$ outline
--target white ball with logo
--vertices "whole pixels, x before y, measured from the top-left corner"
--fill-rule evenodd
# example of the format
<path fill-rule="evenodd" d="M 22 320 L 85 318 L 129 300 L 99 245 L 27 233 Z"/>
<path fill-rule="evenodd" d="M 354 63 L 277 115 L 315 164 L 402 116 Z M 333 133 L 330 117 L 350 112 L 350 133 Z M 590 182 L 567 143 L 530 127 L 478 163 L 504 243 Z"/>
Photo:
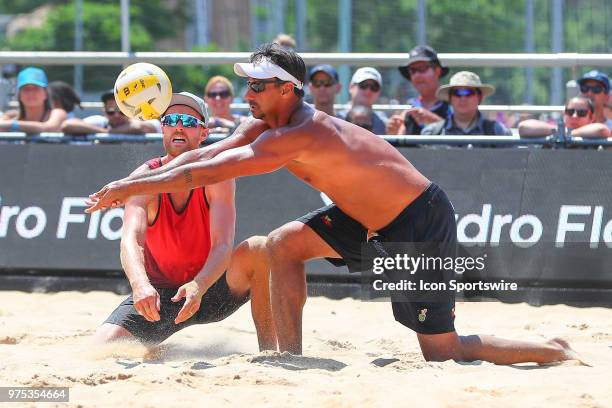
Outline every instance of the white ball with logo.
<path fill-rule="evenodd" d="M 120 110 L 128 117 L 143 120 L 149 120 L 159 118 L 164 111 L 168 108 L 172 97 L 172 88 L 170 80 L 164 71 L 157 66 L 149 63 L 135 63 L 125 68 L 118 76 L 114 88 L 114 94 L 116 102 Z"/>

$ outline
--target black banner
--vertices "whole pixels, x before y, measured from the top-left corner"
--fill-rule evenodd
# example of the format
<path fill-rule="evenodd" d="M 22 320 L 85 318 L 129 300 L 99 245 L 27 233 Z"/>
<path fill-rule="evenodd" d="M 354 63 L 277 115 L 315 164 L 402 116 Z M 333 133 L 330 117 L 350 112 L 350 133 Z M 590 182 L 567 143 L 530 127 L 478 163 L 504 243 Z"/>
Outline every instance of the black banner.
<path fill-rule="evenodd" d="M 495 276 L 538 282 L 567 281 L 592 287 L 605 282 L 612 283 L 612 272 L 609 267 L 612 253 L 612 151 L 524 149 L 399 149 L 424 174 L 447 192 L 457 212 L 458 238 L 470 252 L 493 254 L 490 263 L 495 269 Z M 161 143 L 82 146 L 60 145 L 0 145 L 0 270 L 19 269 L 56 269 L 80 271 L 118 270 L 122 208 L 91 215 L 84 214 L 84 198 L 108 181 L 123 177 L 146 160 L 162 153 Z M 271 174 L 239 179 L 237 183 L 237 242 L 252 235 L 265 235 L 276 228 L 324 204 L 320 194 L 283 170 Z M 343 277 L 346 272 L 322 261 L 309 265 L 309 273 Z"/>

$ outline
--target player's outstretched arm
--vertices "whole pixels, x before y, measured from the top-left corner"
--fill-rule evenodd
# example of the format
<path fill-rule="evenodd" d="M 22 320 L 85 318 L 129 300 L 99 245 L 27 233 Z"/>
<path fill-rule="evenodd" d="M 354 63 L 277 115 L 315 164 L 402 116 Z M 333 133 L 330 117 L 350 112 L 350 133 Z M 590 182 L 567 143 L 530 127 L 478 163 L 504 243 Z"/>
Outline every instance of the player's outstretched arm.
<path fill-rule="evenodd" d="M 269 128 L 263 121 L 251 118 L 243 123 L 236 129 L 232 135 L 218 142 L 202 148 L 189 151 L 182 154 L 167 164 L 145 174 L 137 173 L 131 175 L 125 180 L 134 180 L 148 176 L 165 173 L 184 165 L 197 162 L 211 159 L 221 152 L 252 143 L 261 133 Z"/>
<path fill-rule="evenodd" d="M 148 195 L 166 192 L 170 193 L 174 192 L 187 191 L 199 186 L 215 184 L 224 180 L 244 176 L 267 173 L 281 168 L 288 162 L 296 158 L 304 144 L 299 137 L 293 137 L 291 132 L 284 132 L 276 130 L 271 130 L 266 132 L 252 144 L 224 151 L 211 159 L 182 165 L 171 170 L 161 173 L 147 172 L 142 174 L 143 177 L 134 180 L 124 179 L 109 183 L 96 193 L 92 194 L 87 202 L 91 206 L 84 211 L 89 213 L 122 204 L 129 197 L 135 195 Z"/>

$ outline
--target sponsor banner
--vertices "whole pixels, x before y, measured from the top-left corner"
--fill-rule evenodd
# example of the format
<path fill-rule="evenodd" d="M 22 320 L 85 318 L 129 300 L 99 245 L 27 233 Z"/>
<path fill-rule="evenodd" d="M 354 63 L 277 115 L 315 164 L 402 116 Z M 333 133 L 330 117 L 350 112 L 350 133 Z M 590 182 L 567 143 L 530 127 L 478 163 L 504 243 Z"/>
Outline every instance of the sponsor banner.
<path fill-rule="evenodd" d="M 609 267 L 612 256 L 612 151 L 524 149 L 399 149 L 424 174 L 446 191 L 456 209 L 458 239 L 475 257 L 479 253 L 504 248 L 492 262 L 495 277 L 546 282 L 573 282 L 586 285 L 612 280 Z M 119 254 L 123 208 L 90 215 L 84 213 L 84 198 L 109 181 L 123 177 L 148 159 L 162 154 L 162 144 L 153 143 L 82 146 L 64 145 L 2 145 L 0 149 L 0 269 L 57 269 L 91 271 L 120 269 Z M 323 205 L 327 198 L 283 170 L 271 174 L 237 179 L 237 242 L 252 235 L 265 235 L 279 226 Z M 320 261 L 309 267 L 308 273 L 341 276 L 347 272 Z"/>

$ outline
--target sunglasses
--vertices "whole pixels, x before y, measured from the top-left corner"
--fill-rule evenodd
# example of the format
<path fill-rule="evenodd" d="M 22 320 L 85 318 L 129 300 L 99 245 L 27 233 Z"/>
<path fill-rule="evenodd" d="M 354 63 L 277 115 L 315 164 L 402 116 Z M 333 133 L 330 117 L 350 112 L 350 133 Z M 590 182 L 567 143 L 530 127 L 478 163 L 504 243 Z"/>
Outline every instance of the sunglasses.
<path fill-rule="evenodd" d="M 310 84 L 311 86 L 317 88 L 324 87 L 328 88 L 333 86 L 334 84 L 335 86 L 335 82 L 330 80 L 324 81 L 326 80 L 314 80 L 310 82 Z"/>
<path fill-rule="evenodd" d="M 573 117 L 575 113 L 578 117 L 585 117 L 588 115 L 589 111 L 590 110 L 584 109 L 579 109 L 569 108 L 565 108 L 565 114 L 571 117 L 572 115 Z"/>
<path fill-rule="evenodd" d="M 249 89 L 256 93 L 260 93 L 264 91 L 267 83 L 280 83 L 287 82 L 276 78 L 274 79 L 265 80 L 251 81 L 247 81 L 247 85 Z"/>
<path fill-rule="evenodd" d="M 367 82 L 365 81 L 358 84 L 359 89 L 364 90 L 370 89 L 372 92 L 376 92 L 380 91 L 380 84 L 379 84 L 375 82 Z"/>
<path fill-rule="evenodd" d="M 228 90 L 223 90 L 225 91 L 215 92 L 211 91 L 206 93 L 206 95 L 208 98 L 215 99 L 218 97 L 222 99 L 223 99 L 227 98 L 231 96 L 231 92 Z"/>
<path fill-rule="evenodd" d="M 105 112 L 108 116 L 111 116 L 115 114 L 122 114 L 122 112 L 118 109 L 106 109 Z"/>
<path fill-rule="evenodd" d="M 585 94 L 589 92 L 589 91 L 593 93 L 594 94 L 599 94 L 605 91 L 605 87 L 603 86 L 597 85 L 593 86 L 589 85 L 581 85 L 580 87 L 581 93 Z"/>
<path fill-rule="evenodd" d="M 419 66 L 413 67 L 409 67 L 408 70 L 411 76 L 417 73 L 424 73 L 430 69 L 433 68 L 434 65 L 430 63 L 431 64 L 426 64 Z"/>
<path fill-rule="evenodd" d="M 478 93 L 478 91 L 474 89 L 470 88 L 454 88 L 456 89 L 452 89 L 451 94 L 456 97 L 469 97 L 474 95 Z"/>
<path fill-rule="evenodd" d="M 164 116 L 160 119 L 163 126 L 168 126 L 173 127 L 177 126 L 179 121 L 182 123 L 183 127 L 188 128 L 194 128 L 199 126 L 197 125 L 205 126 L 205 123 L 201 121 L 195 117 L 187 114 L 172 113 Z"/>

